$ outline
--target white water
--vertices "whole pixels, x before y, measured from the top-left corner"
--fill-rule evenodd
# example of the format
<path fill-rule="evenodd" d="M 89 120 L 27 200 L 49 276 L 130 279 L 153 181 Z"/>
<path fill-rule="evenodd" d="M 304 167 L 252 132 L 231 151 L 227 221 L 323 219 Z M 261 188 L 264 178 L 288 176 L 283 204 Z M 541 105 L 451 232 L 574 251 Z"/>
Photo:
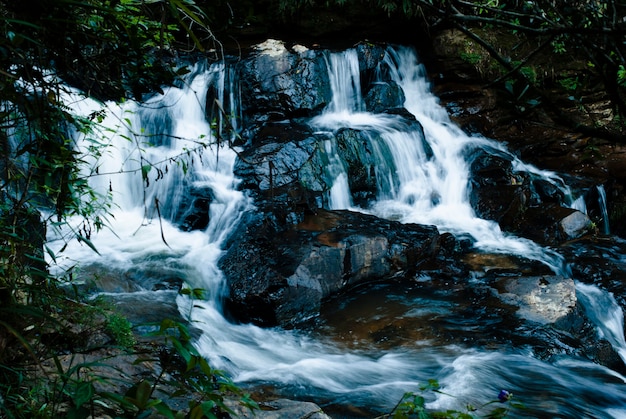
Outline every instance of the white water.
<path fill-rule="evenodd" d="M 597 185 L 598 197 L 598 202 L 601 212 L 602 216 L 603 232 L 605 235 L 609 235 L 610 233 L 609 214 L 608 216 L 607 203 L 606 193 L 604 185 Z"/>
<path fill-rule="evenodd" d="M 535 359 L 531 354 L 508 348 L 490 352 L 451 345 L 435 346 L 418 340 L 414 347 L 383 351 L 348 350 L 299 332 L 232 324 L 223 317 L 219 303 L 224 281 L 217 265 L 225 237 L 245 211 L 255 210 L 245 195 L 236 190 L 237 182 L 232 173 L 236 153 L 226 147 L 202 147 L 202 158 L 196 153 L 185 153 L 200 143 L 214 143 L 204 108 L 207 85 L 223 83 L 222 68 L 213 67 L 204 71 L 200 68 L 183 88 L 172 88 L 143 104 L 128 103 L 122 106 L 83 101 L 85 114 L 105 106 L 109 115 L 102 125 L 110 146 L 92 168 L 98 167 L 97 181 L 104 194 L 111 187 L 116 205 L 111 228 L 92 238 L 101 255 L 73 241 L 63 253 L 69 255 L 63 266 L 78 261 L 84 264 L 96 262 L 125 269 L 147 263 L 176 270 L 190 286 L 211 291 L 207 301 L 191 301 L 185 297 L 178 297 L 179 308 L 203 331 L 196 344 L 213 366 L 230 372 L 237 382 L 268 382 L 291 388 L 294 394 L 388 410 L 405 391 L 414 391 L 429 378 L 436 378 L 454 398 L 441 394 L 429 398 L 430 407 L 463 409 L 465 403 L 479 404 L 494 399 L 501 388 L 518 389 L 522 402 L 525 397 L 545 404 L 545 411 L 568 412 L 579 417 L 619 416 L 625 412 L 624 378 L 601 366 L 566 358 L 550 363 Z M 396 116 L 363 113 L 352 54 L 330 55 L 331 70 L 339 80 L 348 71 L 348 81 L 333 80 L 336 98 L 328 112 L 311 122 L 321 130 L 331 130 L 341 126 L 379 130 L 384 144 L 378 144 L 380 153 L 390 156 L 391 161 L 376 167 L 379 184 L 388 186 L 372 211 L 381 217 L 438 225 L 442 231 L 470 233 L 477 241 L 476 246 L 489 251 L 519 254 L 545 261 L 556 271 L 563 269 L 560 258 L 531 242 L 502 234 L 497 224 L 477 218 L 468 203 L 467 191 L 468 169 L 462 154 L 470 147 L 502 147 L 486 139 L 470 137 L 454 126 L 430 89 L 414 54 L 408 50 L 398 50 L 390 56 L 396 79 L 407 95 L 406 108 L 420 120 L 434 156 L 429 159 L 418 134 L 406 131 Z M 211 206 L 211 221 L 206 231 L 182 232 L 167 220 L 191 186 L 208 186 L 216 196 Z M 334 161 L 336 181 L 329 198 L 333 208 L 352 208 L 347 181 L 340 162 Z M 602 403 L 566 402 L 567 397 L 592 398 L 602 394 Z M 156 165 L 149 173 L 150 187 L 143 181 L 140 167 L 148 162 Z M 156 167 L 162 168 L 167 164 L 169 173 L 157 181 Z M 161 203 L 162 221 L 155 218 L 155 197 Z M 328 140 L 326 151 L 333 158 L 333 142 Z M 167 134 L 156 137 L 144 135 L 155 132 Z M 159 141 L 155 148 L 144 143 Z M 65 243 L 51 241 L 60 249 Z"/>
<path fill-rule="evenodd" d="M 418 62 L 414 52 L 406 47 L 395 50 L 389 49 L 385 62 L 393 80 L 403 89 L 406 99 L 404 105 L 422 125 L 426 142 L 432 151 L 434 157 L 429 157 L 418 132 L 411 130 L 396 116 L 362 112 L 361 102 L 352 100 L 333 100 L 327 111 L 312 121 L 312 125 L 319 130 L 334 131 L 343 127 L 372 131 L 379 134 L 384 142 L 371 144 L 381 158 L 376 168 L 378 184 L 381 191 L 376 204 L 367 210 L 382 218 L 399 220 L 405 223 L 436 225 L 440 230 L 460 234 L 465 233 L 471 235 L 476 241 L 476 247 L 489 252 L 521 254 L 533 259 L 542 260 L 556 272 L 563 273 L 564 269 L 561 256 L 540 247 L 536 243 L 503 233 L 497 223 L 477 217 L 469 201 L 469 169 L 466 157 L 473 149 L 486 148 L 509 154 L 502 145 L 482 137 L 470 137 L 452 123 L 445 109 L 439 105 L 437 97 L 431 93 L 423 66 Z M 360 91 L 345 92 L 358 76 L 358 65 L 344 65 L 339 68 L 330 68 L 329 73 L 332 86 L 342 86 L 335 94 L 351 98 L 358 95 Z M 518 171 L 526 171 L 542 177 L 561 188 L 567 189 L 562 180 L 553 173 L 539 170 L 523 163 L 511 156 Z M 346 196 L 337 196 L 334 185 L 329 201 L 331 209 L 345 209 L 350 201 Z M 334 54 L 331 63 L 341 62 L 340 54 Z M 338 182 L 345 182 L 345 175 L 337 176 Z M 337 189 L 350 193 L 343 186 Z M 357 74 L 346 74 L 351 70 Z"/>
<path fill-rule="evenodd" d="M 624 335 L 624 314 L 622 309 L 617 303 L 612 294 L 601 290 L 595 286 L 579 283 L 576 287 L 578 294 L 578 299 L 582 300 L 588 317 L 591 319 L 592 323 L 597 325 L 598 334 L 601 338 L 605 338 L 617 351 L 621 358 L 626 362 L 626 341 Z"/>

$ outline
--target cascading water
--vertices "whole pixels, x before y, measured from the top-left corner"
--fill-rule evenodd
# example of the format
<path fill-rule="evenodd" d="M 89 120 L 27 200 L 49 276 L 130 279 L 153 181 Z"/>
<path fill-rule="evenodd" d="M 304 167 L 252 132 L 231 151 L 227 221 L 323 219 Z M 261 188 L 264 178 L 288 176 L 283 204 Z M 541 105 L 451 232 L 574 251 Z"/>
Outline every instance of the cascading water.
<path fill-rule="evenodd" d="M 210 291 L 207 301 L 193 301 L 179 295 L 178 306 L 202 332 L 196 345 L 213 366 L 228 371 L 238 383 L 270 383 L 290 390 L 292 397 L 363 406 L 378 412 L 390 409 L 405 391 L 412 391 L 431 377 L 439 380 L 448 396 L 440 393 L 429 399 L 429 407 L 462 409 L 466 403 L 477 404 L 494 398 L 500 388 L 514 389 L 529 408 L 528 418 L 543 413 L 560 417 L 598 417 L 626 415 L 625 378 L 605 367 L 563 355 L 547 362 L 536 358 L 527 350 L 503 346 L 494 351 L 417 339 L 413 345 L 387 349 L 365 348 L 350 349 L 309 333 L 261 328 L 252 325 L 232 324 L 223 317 L 219 303 L 225 280 L 217 267 L 224 240 L 245 211 L 254 211 L 251 201 L 236 188 L 238 182 L 232 171 L 236 155 L 234 151 L 216 144 L 214 133 L 205 116 L 206 91 L 209 85 L 223 92 L 224 66 L 205 67 L 197 67 L 182 88 L 171 88 L 143 103 L 107 104 L 108 113 L 103 132 L 113 133 L 108 151 L 92 164 L 99 169 L 94 179 L 104 191 L 112 189 L 116 208 L 111 232 L 105 230 L 92 239 L 101 254 L 95 256 L 91 250 L 73 243 L 64 251 L 74 260 L 112 265 L 124 270 L 148 263 L 175 271 L 189 286 Z M 496 223 L 476 218 L 467 198 L 468 166 L 463 155 L 472 148 L 484 147 L 506 152 L 501 146 L 486 139 L 467 136 L 452 123 L 429 89 L 429 85 L 413 51 L 400 48 L 387 51 L 387 69 L 406 95 L 405 106 L 423 125 L 424 139 L 397 116 L 364 112 L 354 51 L 329 55 L 328 61 L 334 93 L 333 103 L 325 113 L 309 122 L 319 131 L 331 131 L 343 127 L 376 131 L 382 141 L 370 141 L 377 159 L 374 169 L 380 196 L 369 211 L 383 218 L 437 225 L 440 230 L 473 235 L 476 247 L 486 251 L 519 254 L 545 262 L 556 272 L 565 271 L 561 257 L 529 241 L 503 234 Z M 211 190 L 210 222 L 204 231 L 183 232 L 172 224 L 181 201 L 192 188 Z M 336 181 L 329 197 L 330 208 L 352 208 L 345 169 L 335 155 L 335 144 L 329 139 L 326 148 Z M 559 178 L 536 170 L 535 174 L 563 187 Z M 91 102 L 82 112 L 92 112 L 101 106 Z M 615 340 L 619 346 L 624 342 L 617 327 Z M 535 171 L 519 162 L 519 170 Z M 447 312 L 444 304 L 436 310 Z"/>
<path fill-rule="evenodd" d="M 509 236 L 503 233 L 497 223 L 477 217 L 468 199 L 469 171 L 467 157 L 477 148 L 488 148 L 509 154 L 500 144 L 482 137 L 470 137 L 451 122 L 447 113 L 430 91 L 423 67 L 418 63 L 416 55 L 409 48 L 389 49 L 385 61 L 386 69 L 391 75 L 391 79 L 401 87 L 406 97 L 405 108 L 414 115 L 423 127 L 424 142 L 420 133 L 396 116 L 363 112 L 359 101 L 333 99 L 327 111 L 312 121 L 314 128 L 333 131 L 346 127 L 379 133 L 383 142 L 371 144 L 376 162 L 376 176 L 380 192 L 375 205 L 368 210 L 380 217 L 410 223 L 437 225 L 440 230 L 460 234 L 470 234 L 477 241 L 476 247 L 485 251 L 520 254 L 543 261 L 555 271 L 560 272 L 564 269 L 560 255 L 541 248 L 531 241 Z M 358 66 L 344 65 L 340 68 L 330 68 L 329 73 L 332 86 L 342 86 L 334 95 L 353 97 L 360 94 L 360 90 L 346 91 L 360 75 Z M 329 202 L 332 209 L 344 209 L 343 203 L 350 202 L 349 197 L 340 197 L 330 196 Z M 565 184 L 555 175 L 534 170 L 536 175 L 543 175 L 548 181 L 565 190 Z M 533 170 L 511 156 L 519 170 Z M 329 63 L 340 62 L 345 53 L 335 53 Z M 345 182 L 345 174 L 337 177 L 338 181 Z M 344 70 L 351 70 L 354 74 L 346 74 Z M 342 80 L 333 80 L 339 76 Z"/>
<path fill-rule="evenodd" d="M 597 185 L 598 197 L 598 202 L 601 212 L 602 216 L 603 232 L 605 235 L 609 235 L 610 233 L 609 215 L 608 214 L 606 193 L 604 185 Z"/>

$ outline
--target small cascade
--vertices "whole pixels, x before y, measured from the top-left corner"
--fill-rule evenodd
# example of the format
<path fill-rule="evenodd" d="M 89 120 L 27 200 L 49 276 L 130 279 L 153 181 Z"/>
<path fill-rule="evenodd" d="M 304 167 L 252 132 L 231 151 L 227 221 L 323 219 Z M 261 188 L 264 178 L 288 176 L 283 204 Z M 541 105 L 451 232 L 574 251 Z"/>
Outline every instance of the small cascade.
<path fill-rule="evenodd" d="M 324 148 L 329 160 L 326 169 L 327 174 L 332 180 L 332 186 L 328 195 L 328 204 L 330 208 L 352 208 L 352 201 L 349 187 L 347 174 L 342 161 L 338 158 L 336 148 L 336 141 L 332 138 L 324 141 Z"/>
<path fill-rule="evenodd" d="M 349 113 L 362 111 L 364 107 L 361 92 L 361 86 L 358 55 L 354 49 L 350 49 L 342 52 L 330 53 L 326 56 L 328 67 L 332 73 L 330 77 L 331 88 L 334 93 L 332 101 L 328 107 L 331 113 Z"/>
<path fill-rule="evenodd" d="M 330 81 L 333 88 L 333 101 L 323 114 L 311 121 L 312 126 L 321 131 L 335 132 L 342 128 L 358 130 L 370 138 L 368 145 L 374 164 L 378 188 L 378 195 L 375 203 L 369 208 L 360 209 L 384 218 L 410 223 L 437 225 L 440 230 L 460 234 L 470 234 L 476 241 L 475 247 L 489 252 L 521 254 L 544 262 L 556 272 L 565 273 L 562 257 L 556 253 L 540 247 L 532 241 L 510 236 L 501 231 L 497 223 L 477 217 L 469 201 L 469 170 L 467 156 L 477 149 L 491 149 L 509 155 L 519 171 L 533 171 L 533 175 L 541 177 L 565 190 L 565 183 L 555 174 L 540 171 L 520 162 L 500 144 L 482 137 L 469 136 L 452 123 L 446 111 L 431 92 L 423 67 L 412 49 L 399 47 L 387 49 L 383 70 L 379 68 L 379 74 L 385 74 L 402 89 L 406 98 L 404 106 L 421 124 L 423 133 L 400 116 L 362 112 L 362 106 L 349 105 L 362 102 L 353 99 L 362 93 L 354 85 L 359 76 L 359 65 L 352 64 L 354 57 L 345 52 L 332 54 L 328 60 Z M 347 208 L 339 205 L 350 202 L 349 196 L 342 198 L 336 196 L 338 189 L 350 195 L 350 189 L 332 187 L 331 191 L 336 195 L 330 201 L 333 209 Z M 346 175 L 338 172 L 336 180 L 345 184 Z"/>
<path fill-rule="evenodd" d="M 626 342 L 624 334 L 624 314 L 622 309 L 617 303 L 613 295 L 593 285 L 578 283 L 576 286 L 578 298 L 583 304 L 587 315 L 594 324 L 597 325 L 598 332 L 601 338 L 605 338 L 616 350 L 621 358 L 626 364 Z"/>
<path fill-rule="evenodd" d="M 598 193 L 598 202 L 601 212 L 602 216 L 603 232 L 606 236 L 610 234 L 610 230 L 609 217 L 607 207 L 607 199 L 605 190 L 604 185 L 601 184 L 596 186 Z"/>
<path fill-rule="evenodd" d="M 141 266 L 168 262 L 170 269 L 179 270 L 189 285 L 195 284 L 204 288 L 212 295 L 219 296 L 222 288 L 221 272 L 215 267 L 223 241 L 245 211 L 251 207 L 251 203 L 237 187 L 238 181 L 232 173 L 237 153 L 227 145 L 236 126 L 211 126 L 206 115 L 207 92 L 212 91 L 216 93 L 215 99 L 233 108 L 238 106 L 236 95 L 226 100 L 229 79 L 225 77 L 224 63 L 207 66 L 205 62 L 190 67 L 190 72 L 180 87 L 171 87 L 143 102 L 108 103 L 102 104 L 72 92 L 64 99 L 76 113 L 83 116 L 96 112 L 104 116 L 97 135 L 104 151 L 92 158 L 85 170 L 93 188 L 105 195 L 109 190 L 114 203 L 110 228 L 100 232 L 92 239 L 101 256 L 84 247 L 72 242 L 64 252 L 71 258 L 96 263 L 106 263 L 107 259 L 115 260 L 118 266 Z M 209 223 L 205 230 L 186 233 L 177 228 L 182 210 L 192 194 L 204 194 L 211 199 L 209 210 Z M 79 135 L 76 139 L 78 148 L 89 156 L 90 139 Z M 55 242 L 56 237 L 51 237 L 51 247 L 57 242 L 60 249 L 64 246 L 62 240 Z M 216 129 L 223 133 L 221 141 L 216 134 Z M 62 264 L 58 266 L 59 273 L 64 268 Z"/>

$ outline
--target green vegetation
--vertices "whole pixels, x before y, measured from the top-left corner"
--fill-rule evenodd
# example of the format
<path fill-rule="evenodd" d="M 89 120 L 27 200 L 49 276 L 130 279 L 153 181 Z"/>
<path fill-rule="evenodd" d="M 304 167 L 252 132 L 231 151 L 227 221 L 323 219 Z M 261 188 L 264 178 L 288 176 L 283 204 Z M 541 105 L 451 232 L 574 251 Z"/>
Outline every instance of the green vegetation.
<path fill-rule="evenodd" d="M 213 369 L 194 351 L 184 325 L 172 323 L 163 324 L 154 339 L 163 338 L 162 345 L 183 360 L 181 369 L 157 376 L 139 381 L 127 376 L 120 381 L 105 355 L 87 360 L 80 355 L 60 355 L 94 349 L 85 342 L 92 336 L 109 336 L 111 340 L 100 342 L 118 357 L 138 349 L 129 321 L 112 310 L 82 305 L 79 296 L 68 295 L 66 285 L 72 283 L 72 271 L 62 278 L 49 275 L 46 256 L 54 262 L 58 256 L 45 246 L 47 231 L 64 231 L 65 241 L 77 240 L 97 251 L 91 240 L 92 233 L 106 227 L 112 204 L 110 196 L 97 194 L 87 182 L 99 170 L 87 164 L 109 151 L 96 125 L 105 117 L 97 111 L 83 118 L 72 115 L 60 99 L 68 85 L 74 85 L 100 100 L 138 98 L 176 80 L 179 75 L 175 61 L 178 53 L 210 50 L 219 55 L 219 45 L 209 29 L 207 15 L 190 0 L 145 1 L 141 0 L 55 0 L 31 2 L 0 0 L 0 363 L 0 416 L 10 418 L 83 418 L 105 412 L 113 416 L 142 417 L 153 411 L 169 417 L 217 417 L 230 410 L 223 401 L 227 393 L 242 398 L 245 405 L 255 407 L 222 372 Z M 184 395 L 192 403 L 185 411 L 177 411 L 163 403 L 164 397 Z M 79 135 L 89 146 L 78 151 L 73 141 Z M 172 394 L 157 396 L 155 388 L 167 385 Z M 130 388 L 124 395 L 117 394 L 122 388 Z"/>
<path fill-rule="evenodd" d="M 436 411 L 427 409 L 424 394 L 430 392 L 446 394 L 440 390 L 440 384 L 435 380 L 430 379 L 427 384 L 420 386 L 420 393 L 406 392 L 389 414 L 383 415 L 375 419 L 474 419 L 480 417 L 484 417 L 494 419 L 501 419 L 507 417 L 512 409 L 521 410 L 525 408 L 524 405 L 513 400 L 513 394 L 506 390 L 501 390 L 495 400 L 486 403 L 480 406 L 467 405 L 464 411 L 454 410 Z"/>
<path fill-rule="evenodd" d="M 116 344 L 127 349 L 132 349 L 136 343 L 136 340 L 132 330 L 132 324 L 124 317 L 116 313 L 113 313 L 108 317 L 106 327 L 109 334 L 111 334 Z"/>
<path fill-rule="evenodd" d="M 93 356 L 52 354 L 48 360 L 42 360 L 35 366 L 24 364 L 16 366 L 1 363 L 0 412 L 6 418 L 81 418 L 105 416 L 131 418 L 147 417 L 153 413 L 168 418 L 219 418 L 233 412 L 229 400 L 251 410 L 258 409 L 258 405 L 221 371 L 211 368 L 191 344 L 191 336 L 186 325 L 172 320 L 164 320 L 152 335 L 150 345 L 159 345 L 160 349 L 135 347 L 133 356 L 109 351 Z M 177 409 L 166 402 L 179 398 L 188 405 Z M 133 366 L 142 373 L 137 376 L 125 370 Z M 92 315 L 101 311 L 100 307 L 86 308 Z M 111 320 L 120 316 L 112 314 L 105 329 L 110 330 Z M 114 338 L 119 345 L 119 331 L 113 331 Z M 124 331 L 123 338 L 128 339 L 124 326 L 120 326 Z M 110 360 L 118 356 L 119 361 Z"/>

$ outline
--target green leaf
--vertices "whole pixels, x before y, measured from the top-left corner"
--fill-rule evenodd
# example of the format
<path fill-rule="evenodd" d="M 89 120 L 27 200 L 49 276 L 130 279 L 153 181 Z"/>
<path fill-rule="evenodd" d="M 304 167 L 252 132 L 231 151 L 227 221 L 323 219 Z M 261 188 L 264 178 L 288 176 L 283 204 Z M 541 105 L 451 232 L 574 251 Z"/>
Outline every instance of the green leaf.
<path fill-rule="evenodd" d="M 170 419 L 176 419 L 177 415 L 176 414 L 177 412 L 164 403 L 160 403 L 156 405 L 155 404 L 154 408 L 158 413 Z"/>
<path fill-rule="evenodd" d="M 95 391 L 93 384 L 90 382 L 79 382 L 74 393 L 73 399 L 75 406 L 79 407 L 88 402 L 94 397 Z"/>
<path fill-rule="evenodd" d="M 214 414 L 214 410 L 216 406 L 215 402 L 214 402 L 210 400 L 202 403 L 200 404 L 201 410 L 207 417 L 212 417 L 216 414 Z"/>
<path fill-rule="evenodd" d="M 84 242 L 88 246 L 96 253 L 99 255 L 101 254 L 99 252 L 93 243 L 88 239 L 82 235 L 78 234 L 77 236 L 77 240 L 80 242 Z"/>
<path fill-rule="evenodd" d="M 136 406 L 142 410 L 144 410 L 148 407 L 152 394 L 152 388 L 151 384 L 147 381 L 143 380 L 134 386 L 134 397 L 136 401 Z"/>
<path fill-rule="evenodd" d="M 146 164 L 148 165 L 142 165 L 141 169 L 142 173 L 142 177 L 145 181 L 146 180 L 152 168 L 152 165 L 150 164 Z"/>

